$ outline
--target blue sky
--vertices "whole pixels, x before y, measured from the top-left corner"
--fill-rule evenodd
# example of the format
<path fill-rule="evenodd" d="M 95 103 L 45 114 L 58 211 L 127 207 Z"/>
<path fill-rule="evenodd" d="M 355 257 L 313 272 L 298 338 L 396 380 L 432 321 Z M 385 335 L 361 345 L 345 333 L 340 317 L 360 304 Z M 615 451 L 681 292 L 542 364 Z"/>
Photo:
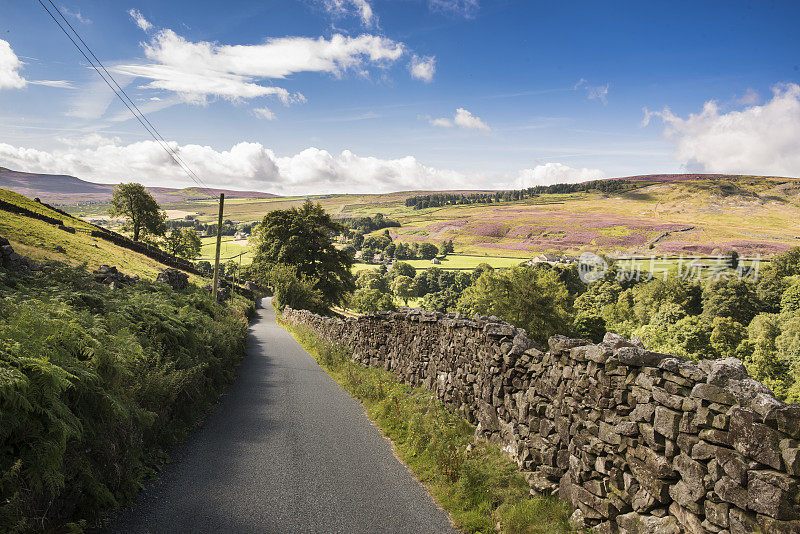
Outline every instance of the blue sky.
<path fill-rule="evenodd" d="M 208 184 L 285 193 L 372 192 L 408 189 L 508 187 L 650 173 L 691 171 L 800 175 L 800 15 L 800 3 L 789 1 L 536 2 L 532 1 L 438 0 L 126 1 L 53 1 L 174 147 Z M 39 172 L 62 172 L 101 182 L 134 180 L 153 185 L 190 185 L 186 177 L 117 101 L 36 1 L 0 0 L 0 166 Z"/>

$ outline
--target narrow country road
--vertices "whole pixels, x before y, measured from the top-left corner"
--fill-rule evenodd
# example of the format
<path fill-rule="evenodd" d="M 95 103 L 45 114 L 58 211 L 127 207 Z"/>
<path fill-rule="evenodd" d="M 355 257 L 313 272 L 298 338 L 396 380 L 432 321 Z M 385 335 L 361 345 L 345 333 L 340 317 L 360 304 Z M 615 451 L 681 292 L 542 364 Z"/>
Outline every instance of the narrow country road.
<path fill-rule="evenodd" d="M 250 329 L 248 354 L 238 369 L 238 377 L 201 428 L 171 454 L 173 460 L 137 498 L 133 508 L 120 514 L 108 532 L 129 533 L 410 533 L 454 533 L 446 514 L 438 508 L 422 486 L 393 455 L 390 444 L 368 420 L 360 403 L 343 391 L 276 321 L 275 313 L 266 299 Z"/>

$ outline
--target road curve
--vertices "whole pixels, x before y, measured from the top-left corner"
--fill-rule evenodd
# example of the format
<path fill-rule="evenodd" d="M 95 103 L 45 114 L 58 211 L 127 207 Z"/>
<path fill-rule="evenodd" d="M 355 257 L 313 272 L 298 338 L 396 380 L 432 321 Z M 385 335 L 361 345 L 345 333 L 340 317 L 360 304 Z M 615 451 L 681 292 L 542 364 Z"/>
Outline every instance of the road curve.
<path fill-rule="evenodd" d="M 247 356 L 238 369 L 238 377 L 209 416 L 203 426 L 171 454 L 172 461 L 137 498 L 132 508 L 120 513 L 107 532 L 118 533 L 341 533 L 345 534 L 406 533 L 454 533 L 446 514 L 438 508 L 425 490 L 393 455 L 390 444 L 368 420 L 361 405 L 339 387 L 276 321 L 275 313 L 266 300 L 250 328 Z"/>

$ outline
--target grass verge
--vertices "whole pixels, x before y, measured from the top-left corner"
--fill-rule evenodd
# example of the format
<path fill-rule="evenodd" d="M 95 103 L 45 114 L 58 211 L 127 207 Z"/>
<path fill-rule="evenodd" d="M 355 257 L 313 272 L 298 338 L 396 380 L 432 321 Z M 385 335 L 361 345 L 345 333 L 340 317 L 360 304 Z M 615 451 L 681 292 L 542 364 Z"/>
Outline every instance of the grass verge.
<path fill-rule="evenodd" d="M 291 325 L 280 322 L 295 338 L 345 390 L 364 405 L 370 418 L 394 444 L 398 456 L 427 488 L 441 507 L 448 512 L 457 528 L 466 533 L 491 533 L 524 534 L 569 532 L 568 522 L 569 510 L 567 505 L 549 497 L 531 496 L 528 485 L 515 463 L 506 457 L 499 448 L 484 441 L 474 441 L 474 427 L 448 409 L 425 388 L 412 388 L 402 383 L 392 374 L 382 369 L 365 367 L 350 360 L 352 352 L 343 346 L 327 342 L 319 337 L 308 327 Z"/>

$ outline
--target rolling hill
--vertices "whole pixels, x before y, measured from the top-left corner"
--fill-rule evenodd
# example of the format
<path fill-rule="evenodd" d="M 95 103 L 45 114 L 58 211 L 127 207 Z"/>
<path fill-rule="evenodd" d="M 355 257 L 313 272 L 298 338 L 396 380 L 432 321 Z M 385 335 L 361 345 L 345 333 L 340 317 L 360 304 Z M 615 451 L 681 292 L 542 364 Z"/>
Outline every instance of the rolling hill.
<path fill-rule="evenodd" d="M 594 251 L 615 255 L 705 255 L 737 250 L 740 254 L 769 256 L 800 244 L 800 179 L 770 176 L 706 174 L 659 174 L 625 177 L 631 187 L 612 192 L 585 191 L 561 194 L 544 194 L 522 200 L 497 202 L 490 204 L 448 205 L 418 209 L 406 205 L 407 198 L 433 191 L 407 191 L 379 194 L 328 194 L 310 196 L 338 219 L 382 214 L 401 223 L 402 227 L 389 229 L 395 241 L 440 243 L 452 239 L 459 254 L 504 258 L 528 258 L 543 252 L 576 253 Z M 92 218 L 106 214 L 110 185 L 94 184 L 69 177 L 38 175 L 0 171 L 0 186 L 45 199 L 54 197 L 61 208 L 79 217 Z M 263 193 L 226 191 L 225 218 L 238 222 L 257 222 L 269 211 L 299 205 L 307 199 L 303 196 L 283 197 Z M 191 213 L 204 223 L 216 222 L 217 201 L 204 191 L 150 188 L 165 210 L 177 219 Z M 491 191 L 471 191 L 466 189 L 449 193 L 487 192 Z M 13 179 L 16 187 L 3 186 Z"/>
<path fill-rule="evenodd" d="M 32 198 L 37 197 L 45 202 L 63 205 L 76 205 L 86 203 L 105 203 L 109 201 L 114 184 L 103 184 L 84 181 L 74 176 L 27 173 L 0 168 L 0 187 Z M 253 191 L 241 191 L 212 188 L 208 190 L 197 187 L 180 189 L 163 187 L 149 187 L 147 188 L 159 203 L 206 199 L 217 197 L 223 192 L 227 198 L 243 198 L 262 199 L 273 198 L 278 195 Z"/>

